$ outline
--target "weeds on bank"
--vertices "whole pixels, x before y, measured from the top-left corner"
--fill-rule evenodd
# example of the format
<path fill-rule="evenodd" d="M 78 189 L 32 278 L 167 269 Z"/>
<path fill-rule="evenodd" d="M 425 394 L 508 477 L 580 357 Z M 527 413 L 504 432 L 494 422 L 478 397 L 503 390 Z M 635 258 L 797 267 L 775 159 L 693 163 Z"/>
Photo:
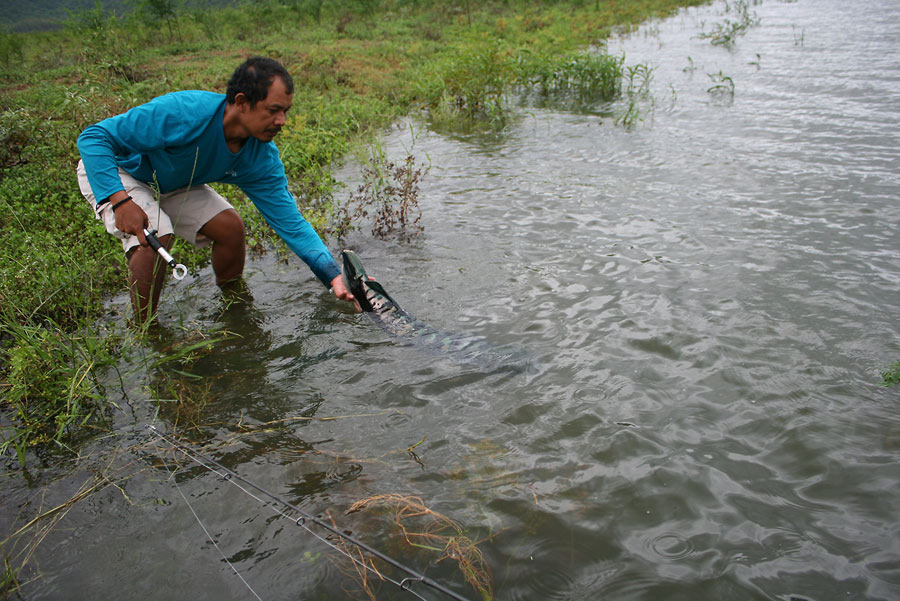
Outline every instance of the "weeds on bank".
<path fill-rule="evenodd" d="M 113 337 L 102 338 L 67 333 L 52 324 L 41 326 L 23 325 L 4 319 L 1 332 L 10 342 L 10 348 L 6 349 L 8 362 L 3 394 L 8 409 L 17 425 L 15 430 L 5 429 L 0 435 L 0 454 L 14 448 L 20 464 L 24 465 L 27 448 L 37 445 L 52 445 L 65 448 L 70 437 L 76 429 L 95 419 L 103 419 L 106 405 L 105 390 L 97 375 L 102 368 L 114 365 L 116 361 L 117 340 Z"/>
<path fill-rule="evenodd" d="M 429 167 L 416 164 L 416 159 L 410 153 L 402 163 L 391 162 L 377 147 L 362 171 L 362 182 L 356 191 L 338 207 L 330 232 L 338 239 L 343 239 L 352 229 L 360 227 L 364 223 L 371 222 L 371 234 L 382 239 L 394 235 L 402 241 L 409 242 L 424 230 L 420 222 L 422 213 L 418 203 L 419 186 L 421 178 L 427 173 Z"/>
<path fill-rule="evenodd" d="M 100 277 L 114 273 L 97 267 L 109 258 L 103 251 L 82 260 L 60 241 L 64 235 L 50 226 L 52 215 L 31 213 L 8 202 L 6 194 L 29 193 L 37 184 L 6 177 L 0 182 L 3 216 L 0 220 L 5 244 L 0 247 L 0 372 L 2 379 L 0 408 L 13 425 L 0 429 L 0 455 L 13 450 L 21 465 L 25 464 L 26 451 L 34 447 L 62 450 L 90 424 L 105 421 L 112 403 L 108 401 L 99 374 L 117 362 L 121 341 L 117 336 L 97 333 L 93 321 L 106 289 Z M 92 243 L 86 242 L 86 249 L 95 248 Z"/>
<path fill-rule="evenodd" d="M 617 99 L 622 93 L 625 70 L 624 63 L 624 56 L 615 56 L 603 53 L 570 53 L 558 55 L 523 52 L 516 57 L 515 72 L 518 84 L 533 89 L 540 95 L 552 97 L 571 97 L 582 102 L 607 102 Z"/>
<path fill-rule="evenodd" d="M 517 92 L 525 100 L 582 110 L 624 99 L 625 107 L 616 118 L 616 122 L 631 127 L 639 121 L 650 94 L 651 68 L 644 63 L 627 68 L 624 56 L 615 56 L 600 52 L 573 52 L 557 54 L 536 51 L 526 48 L 503 48 L 496 41 L 479 49 L 471 49 L 438 67 L 429 77 L 424 77 L 418 86 L 428 108 L 431 123 L 439 127 L 453 128 L 463 124 L 482 123 L 487 129 L 500 129 L 510 122 L 512 110 L 507 97 Z"/>
<path fill-rule="evenodd" d="M 433 120 L 444 124 L 467 120 L 483 121 L 494 127 L 505 125 L 507 113 L 504 104 L 504 97 L 513 79 L 509 51 L 502 48 L 496 42 L 483 48 L 471 48 L 446 61 L 436 70 L 431 78 L 423 81 L 422 92 L 430 107 L 430 115 Z"/>

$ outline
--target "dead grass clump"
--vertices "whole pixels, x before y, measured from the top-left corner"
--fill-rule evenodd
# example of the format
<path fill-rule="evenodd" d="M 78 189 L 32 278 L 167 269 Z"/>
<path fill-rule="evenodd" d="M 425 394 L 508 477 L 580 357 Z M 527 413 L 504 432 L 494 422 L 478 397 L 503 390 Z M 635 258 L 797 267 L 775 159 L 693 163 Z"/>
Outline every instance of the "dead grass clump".
<path fill-rule="evenodd" d="M 420 497 L 397 494 L 386 494 L 371 497 L 358 501 L 351 506 L 348 513 L 371 509 L 386 509 L 392 513 L 395 525 L 409 545 L 417 549 L 425 549 L 439 554 L 438 562 L 448 559 L 456 562 L 466 581 L 477 591 L 484 601 L 493 600 L 492 578 L 482 553 L 475 542 L 465 535 L 462 528 L 458 523 L 442 514 L 428 508 Z"/>

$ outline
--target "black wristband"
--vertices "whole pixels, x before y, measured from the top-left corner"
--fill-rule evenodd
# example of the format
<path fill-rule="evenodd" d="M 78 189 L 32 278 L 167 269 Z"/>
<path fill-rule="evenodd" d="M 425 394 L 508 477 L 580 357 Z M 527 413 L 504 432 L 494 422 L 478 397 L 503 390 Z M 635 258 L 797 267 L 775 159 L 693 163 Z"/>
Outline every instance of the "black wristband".
<path fill-rule="evenodd" d="M 127 197 L 111 206 L 111 210 L 114 212 L 118 207 L 127 202 L 132 200 L 132 196 L 127 196 Z"/>

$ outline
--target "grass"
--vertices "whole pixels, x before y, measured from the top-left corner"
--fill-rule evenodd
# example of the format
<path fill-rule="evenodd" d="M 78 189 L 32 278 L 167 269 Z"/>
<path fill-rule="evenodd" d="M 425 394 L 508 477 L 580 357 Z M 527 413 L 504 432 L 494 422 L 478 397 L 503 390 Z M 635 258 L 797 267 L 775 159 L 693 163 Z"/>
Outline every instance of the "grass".
<path fill-rule="evenodd" d="M 0 443 L 0 454 L 13 448 L 20 463 L 25 465 L 27 447 L 39 444 L 46 448 L 51 444 L 66 450 L 74 431 L 92 421 L 99 421 L 103 416 L 105 392 L 97 376 L 101 368 L 114 365 L 116 358 L 116 339 L 112 336 L 103 338 L 66 332 L 63 328 L 20 324 L 10 324 L 4 330 L 15 342 L 7 351 L 7 383 L 3 392 L 8 410 L 18 427 L 4 435 Z"/>
<path fill-rule="evenodd" d="M 638 102 L 649 73 L 629 72 L 622 57 L 583 51 L 588 47 L 600 48 L 611 31 L 631 27 L 652 16 L 662 16 L 698 0 L 636 0 L 529 2 L 522 0 L 469 0 L 464 5 L 430 0 L 293 0 L 265 0 L 208 11 L 191 11 L 161 2 L 156 13 L 146 11 L 115 17 L 100 5 L 74 15 L 62 30 L 24 34 L 0 31 L 0 356 L 3 426 L 0 430 L 0 450 L 12 452 L 25 463 L 29 450 L 48 446 L 64 450 L 87 428 L 101 425 L 111 406 L 102 389 L 100 371 L 109 369 L 123 352 L 144 343 L 108 335 L 101 327 L 105 299 L 126 287 L 126 265 L 117 241 L 105 234 L 78 191 L 73 171 L 78 158 L 74 140 L 85 126 L 175 89 L 222 90 L 233 68 L 247 56 L 258 53 L 280 59 L 295 76 L 296 90 L 290 121 L 277 141 L 292 188 L 305 215 L 322 233 L 345 231 L 366 213 L 375 217 L 377 235 L 417 228 L 416 186 L 425 169 L 415 164 L 372 164 L 371 186 L 343 201 L 343 184 L 333 177 L 333 166 L 403 115 L 422 110 L 431 122 L 450 126 L 504 127 L 516 113 L 509 98 L 519 93 L 591 103 Z M 217 186 L 245 218 L 250 249 L 261 252 L 285 248 L 238 189 Z M 194 271 L 209 262 L 209 253 L 177 241 L 172 254 Z M 175 398 L 184 387 L 177 382 L 159 385 L 159 392 Z M 634 111 L 620 121 L 626 125 L 640 119 Z"/>
<path fill-rule="evenodd" d="M 889 387 L 900 384 L 900 360 L 887 368 L 882 374 L 882 385 Z"/>
<path fill-rule="evenodd" d="M 702 39 L 709 39 L 711 44 L 732 49 L 738 37 L 742 36 L 752 27 L 758 25 L 759 19 L 755 14 L 751 14 L 748 0 L 736 0 L 732 2 L 725 0 L 726 13 L 736 15 L 734 20 L 727 18 L 715 24 L 710 32 L 705 32 L 698 37 Z"/>
<path fill-rule="evenodd" d="M 707 89 L 707 93 L 715 99 L 724 100 L 730 100 L 734 98 L 735 86 L 733 79 L 720 71 L 717 73 L 711 73 L 707 74 L 713 84 Z"/>
<path fill-rule="evenodd" d="M 478 47 L 467 48 L 465 52 L 448 58 L 429 76 L 422 77 L 418 86 L 423 102 L 428 106 L 431 125 L 443 128 L 471 128 L 500 129 L 510 123 L 515 114 L 510 97 L 518 97 L 521 103 L 529 103 L 569 110 L 592 110 L 599 106 L 609 108 L 617 101 L 626 100 L 615 121 L 630 127 L 637 123 L 642 106 L 641 101 L 649 98 L 650 67 L 644 64 L 627 67 L 624 56 L 614 56 L 601 51 L 574 51 L 555 53 L 528 48 L 504 48 L 495 40 Z"/>
<path fill-rule="evenodd" d="M 526 51 L 516 57 L 516 78 L 518 84 L 534 89 L 539 93 L 546 96 L 572 96 L 585 102 L 600 101 L 608 102 L 619 98 L 622 92 L 625 57 L 609 55 L 604 53 L 591 53 L 579 52 L 560 54 L 542 54 Z"/>

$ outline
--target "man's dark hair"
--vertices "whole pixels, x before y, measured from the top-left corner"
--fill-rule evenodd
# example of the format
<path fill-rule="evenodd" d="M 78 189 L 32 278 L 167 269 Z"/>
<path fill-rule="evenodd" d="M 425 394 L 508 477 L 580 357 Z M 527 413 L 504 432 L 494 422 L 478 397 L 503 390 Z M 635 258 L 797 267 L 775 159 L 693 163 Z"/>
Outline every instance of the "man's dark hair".
<path fill-rule="evenodd" d="M 293 94 L 293 81 L 290 75 L 284 67 L 276 61 L 265 57 L 251 57 L 239 66 L 234 72 L 227 85 L 226 100 L 229 104 L 234 104 L 237 93 L 243 93 L 253 108 L 258 101 L 266 99 L 269 89 L 276 76 L 282 80 L 289 94 Z"/>

